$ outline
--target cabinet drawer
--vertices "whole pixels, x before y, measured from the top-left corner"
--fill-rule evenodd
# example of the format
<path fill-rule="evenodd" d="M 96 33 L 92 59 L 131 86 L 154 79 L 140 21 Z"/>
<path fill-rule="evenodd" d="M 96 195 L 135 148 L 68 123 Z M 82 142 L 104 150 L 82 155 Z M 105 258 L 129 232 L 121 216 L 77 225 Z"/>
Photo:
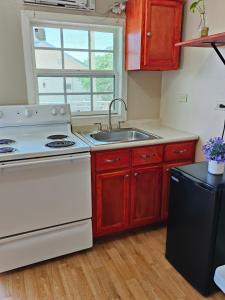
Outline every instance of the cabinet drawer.
<path fill-rule="evenodd" d="M 188 160 L 193 160 L 194 156 L 195 144 L 195 142 L 187 142 L 185 143 L 173 144 L 165 146 L 165 161 L 171 161 Z"/>
<path fill-rule="evenodd" d="M 135 166 L 150 164 L 153 164 L 162 162 L 163 156 L 163 147 L 161 146 L 156 146 L 152 147 L 145 147 L 133 149 L 132 154 L 132 165 Z"/>
<path fill-rule="evenodd" d="M 101 171 L 117 169 L 126 168 L 130 166 L 130 157 L 129 150 L 117 150 L 113 151 L 97 153 L 96 156 L 96 169 L 97 171 Z"/>

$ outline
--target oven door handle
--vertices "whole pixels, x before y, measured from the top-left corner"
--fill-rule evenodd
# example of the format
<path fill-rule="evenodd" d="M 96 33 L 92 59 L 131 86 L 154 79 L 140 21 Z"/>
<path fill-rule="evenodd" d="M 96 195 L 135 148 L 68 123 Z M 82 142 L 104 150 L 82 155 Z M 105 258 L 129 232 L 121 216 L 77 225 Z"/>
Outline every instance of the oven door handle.
<path fill-rule="evenodd" d="M 49 159 L 45 159 L 39 160 L 41 159 L 37 159 L 30 161 L 25 161 L 14 163 L 1 163 L 0 165 L 0 169 L 7 169 L 11 168 L 29 166 L 33 166 L 43 164 L 49 164 L 61 162 L 70 161 L 76 161 L 84 159 L 90 158 L 90 154 L 79 154 L 71 156 L 56 158 Z"/>

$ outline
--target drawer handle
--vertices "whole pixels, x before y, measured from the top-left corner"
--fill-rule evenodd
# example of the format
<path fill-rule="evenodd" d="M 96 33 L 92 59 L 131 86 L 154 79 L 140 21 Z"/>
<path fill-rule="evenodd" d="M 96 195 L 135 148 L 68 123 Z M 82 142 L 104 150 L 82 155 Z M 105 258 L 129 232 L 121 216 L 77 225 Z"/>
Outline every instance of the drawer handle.
<path fill-rule="evenodd" d="M 108 163 L 115 163 L 120 161 L 120 158 L 116 158 L 114 159 L 106 159 L 105 162 Z"/>
<path fill-rule="evenodd" d="M 150 158 L 155 156 L 155 154 L 151 154 L 147 153 L 146 154 L 142 154 L 140 157 L 144 159 Z"/>
<path fill-rule="evenodd" d="M 174 150 L 174 153 L 177 154 L 183 154 L 187 152 L 187 149 L 182 149 L 184 150 Z"/>

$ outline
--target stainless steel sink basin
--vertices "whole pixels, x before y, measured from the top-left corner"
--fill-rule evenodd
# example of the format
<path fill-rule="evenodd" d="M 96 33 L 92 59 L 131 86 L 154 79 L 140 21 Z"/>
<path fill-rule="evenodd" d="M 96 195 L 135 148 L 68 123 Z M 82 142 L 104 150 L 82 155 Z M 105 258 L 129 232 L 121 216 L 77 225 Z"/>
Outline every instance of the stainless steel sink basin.
<path fill-rule="evenodd" d="M 120 129 L 116 129 L 108 131 L 101 131 L 96 133 L 86 134 L 85 137 L 94 144 L 101 144 L 116 143 L 129 142 L 138 141 L 149 140 L 160 139 L 160 137 L 154 135 L 138 129 L 132 128 L 124 128 Z"/>

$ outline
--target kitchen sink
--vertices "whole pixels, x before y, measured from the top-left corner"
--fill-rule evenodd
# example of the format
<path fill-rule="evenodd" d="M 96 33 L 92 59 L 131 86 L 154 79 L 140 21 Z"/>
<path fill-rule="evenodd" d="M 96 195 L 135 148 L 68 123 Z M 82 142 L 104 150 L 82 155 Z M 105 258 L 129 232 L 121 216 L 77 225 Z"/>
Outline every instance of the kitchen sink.
<path fill-rule="evenodd" d="M 160 139 L 160 137 L 135 128 L 123 128 L 121 129 L 115 129 L 108 131 L 102 131 L 95 133 L 86 134 L 85 137 L 91 142 L 96 145 L 101 144 L 115 143 L 130 142 L 147 140 L 151 140 Z"/>

